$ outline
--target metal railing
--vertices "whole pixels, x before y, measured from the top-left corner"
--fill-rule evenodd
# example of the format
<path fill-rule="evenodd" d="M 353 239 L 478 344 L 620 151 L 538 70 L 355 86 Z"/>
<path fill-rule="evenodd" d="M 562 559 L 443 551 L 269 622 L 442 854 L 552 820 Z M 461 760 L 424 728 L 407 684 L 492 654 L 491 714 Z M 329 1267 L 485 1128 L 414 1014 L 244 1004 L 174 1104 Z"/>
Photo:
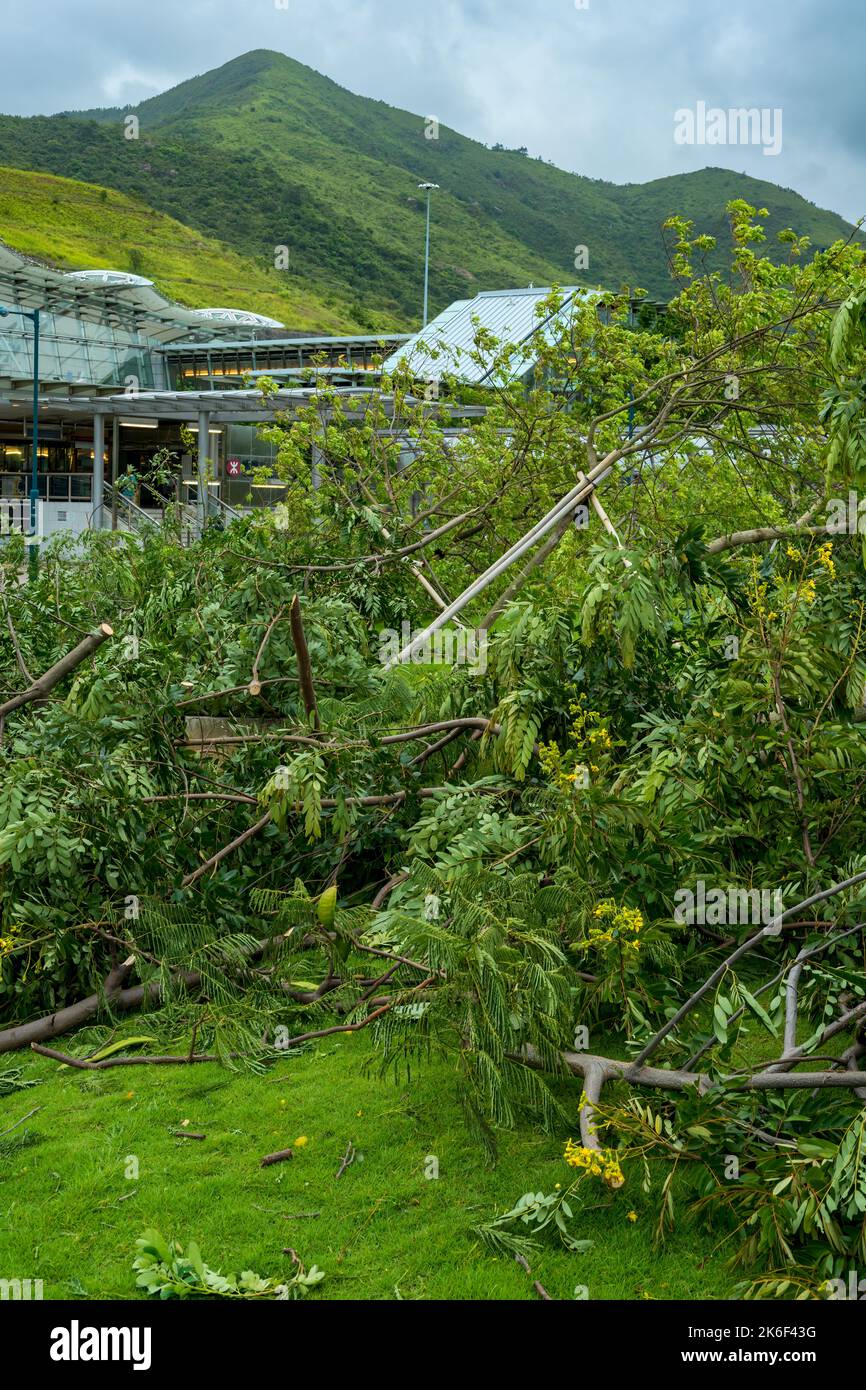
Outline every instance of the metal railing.
<path fill-rule="evenodd" d="M 110 521 L 116 507 L 118 520 L 123 529 L 138 533 L 159 528 L 161 517 L 157 520 L 138 505 L 113 484 L 107 482 L 103 488 L 102 506 L 103 510 L 103 527 L 105 530 L 106 520 Z"/>
<path fill-rule="evenodd" d="M 103 527 L 116 505 L 118 520 L 123 529 L 140 534 L 148 530 L 158 529 L 164 520 L 166 508 L 156 515 L 145 510 L 110 483 L 105 483 L 103 495 Z M 181 544 L 185 546 L 200 538 L 202 529 L 196 501 L 184 500 L 178 506 L 177 512 L 178 522 L 176 533 Z M 208 490 L 206 494 L 205 525 L 215 522 L 224 527 L 240 519 L 244 515 Z"/>
<path fill-rule="evenodd" d="M 218 495 L 208 490 L 206 508 L 208 517 L 218 517 L 225 526 L 242 518 L 242 513 L 227 503 Z"/>

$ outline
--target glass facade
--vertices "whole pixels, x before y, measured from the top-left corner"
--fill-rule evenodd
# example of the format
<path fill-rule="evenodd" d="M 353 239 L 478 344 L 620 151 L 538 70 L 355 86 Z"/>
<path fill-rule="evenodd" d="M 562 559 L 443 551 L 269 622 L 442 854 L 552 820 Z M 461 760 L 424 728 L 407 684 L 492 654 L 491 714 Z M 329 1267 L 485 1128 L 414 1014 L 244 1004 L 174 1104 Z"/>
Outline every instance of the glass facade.
<path fill-rule="evenodd" d="M 285 486 L 259 484 L 252 487 L 252 469 L 265 468 L 272 471 L 276 455 L 276 446 L 261 438 L 255 425 L 230 424 L 225 427 L 222 496 L 224 500 L 234 507 L 264 506 L 282 499 L 285 493 Z M 240 469 L 239 475 L 233 472 L 238 465 Z"/>
<path fill-rule="evenodd" d="M 111 326 L 43 311 L 40 317 L 39 379 L 48 382 L 123 388 L 131 383 L 144 390 L 156 389 L 163 383 L 155 380 L 152 343 L 134 328 Z M 0 376 L 16 380 L 33 380 L 33 327 L 31 321 L 10 315 L 0 322 Z"/>
<path fill-rule="evenodd" d="M 363 337 L 340 339 L 262 339 L 252 343 L 234 342 L 202 344 L 188 343 L 173 345 L 164 349 L 170 385 L 179 388 L 205 389 L 208 378 L 224 379 L 228 384 L 241 384 L 244 373 L 251 371 L 284 371 L 288 369 L 301 373 L 315 366 L 343 369 L 350 375 L 376 370 L 385 355 L 404 335 L 391 335 L 386 338 Z"/>
<path fill-rule="evenodd" d="M 79 315 L 65 292 L 58 303 L 56 282 L 27 284 L 27 266 L 13 266 L 10 274 L 0 254 L 0 303 L 12 311 L 0 319 L 0 385 L 29 386 L 34 376 L 34 323 L 14 311 L 17 305 L 38 303 L 43 293 L 48 304 L 40 310 L 39 357 L 39 383 L 44 389 L 69 387 L 84 392 L 160 389 L 166 382 L 157 340 L 143 330 L 146 322 L 138 306 L 108 301 L 87 304 L 87 312 Z M 93 499 L 93 428 L 91 419 L 60 424 L 43 420 L 40 425 L 37 482 L 40 498 L 47 503 L 91 503 Z M 0 407 L 0 500 L 13 502 L 28 497 L 31 484 L 32 422 L 28 415 L 3 421 Z M 77 284 L 71 297 L 82 293 Z"/>
<path fill-rule="evenodd" d="M 276 456 L 276 446 L 261 438 L 256 425 L 228 424 L 225 429 L 225 458 L 239 461 L 243 470 L 247 471 L 255 467 L 272 467 Z"/>
<path fill-rule="evenodd" d="M 291 337 L 275 320 L 233 309 L 192 310 L 167 300 L 149 280 L 126 272 L 91 270 L 64 274 L 20 255 L 0 241 L 0 305 L 9 312 L 0 317 L 0 517 L 27 503 L 31 482 L 35 325 L 26 315 L 39 307 L 39 394 L 41 399 L 37 469 L 38 494 L 52 523 L 67 524 L 66 503 L 74 520 L 93 502 L 94 397 L 103 394 L 134 397 L 136 393 L 221 390 L 243 386 L 245 371 L 283 371 L 290 383 L 312 378 L 311 365 L 354 377 L 370 370 L 406 336 Z M 132 468 L 140 480 L 148 475 L 155 452 L 165 446 L 174 456 L 174 478 L 165 496 L 139 481 L 136 500 L 146 508 L 163 506 L 169 495 L 194 501 L 197 445 L 181 434 L 181 412 L 153 403 L 153 411 L 135 408 L 121 414 L 117 403 L 105 412 L 103 476 L 110 480 L 115 462 L 113 424 L 117 425 L 117 474 Z M 233 424 L 211 431 L 208 453 L 222 498 L 235 507 L 260 507 L 282 500 L 287 487 L 273 477 L 275 446 L 261 438 L 256 425 Z M 191 402 L 193 419 L 203 403 Z"/>
<path fill-rule="evenodd" d="M 89 446 L 72 443 L 50 442 L 44 444 L 40 442 L 37 479 L 40 499 L 51 501 L 90 501 L 92 492 L 93 449 Z M 31 445 L 29 440 L 7 441 L 0 440 L 0 498 L 22 498 L 30 494 Z"/>

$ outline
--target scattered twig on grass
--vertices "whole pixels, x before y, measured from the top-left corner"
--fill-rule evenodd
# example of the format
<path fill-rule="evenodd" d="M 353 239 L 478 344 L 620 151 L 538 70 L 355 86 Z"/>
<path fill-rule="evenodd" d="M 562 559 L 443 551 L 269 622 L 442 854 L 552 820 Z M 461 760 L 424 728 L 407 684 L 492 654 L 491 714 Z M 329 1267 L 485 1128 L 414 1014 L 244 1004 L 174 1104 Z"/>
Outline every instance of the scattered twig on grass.
<path fill-rule="evenodd" d="M 206 1140 L 206 1135 L 202 1133 L 197 1133 L 184 1130 L 171 1130 L 170 1133 L 175 1137 L 197 1140 Z"/>
<path fill-rule="evenodd" d="M 336 1180 L 340 1179 L 346 1170 L 354 1161 L 356 1152 L 351 1142 L 348 1142 L 347 1148 L 335 1177 Z"/>
<path fill-rule="evenodd" d="M 535 1281 L 533 1286 L 539 1298 L 544 1301 L 554 1301 L 550 1295 L 539 1281 Z"/>
<path fill-rule="evenodd" d="M 2 1137 L 9 1133 L 34 1115 L 43 1107 L 37 1106 L 20 1119 L 6 1129 L 0 1132 L 0 1137 Z"/>
<path fill-rule="evenodd" d="M 292 1149 L 288 1148 L 269 1155 L 261 1159 L 260 1166 L 263 1167 L 270 1166 L 274 1164 L 292 1159 L 294 1155 Z"/>

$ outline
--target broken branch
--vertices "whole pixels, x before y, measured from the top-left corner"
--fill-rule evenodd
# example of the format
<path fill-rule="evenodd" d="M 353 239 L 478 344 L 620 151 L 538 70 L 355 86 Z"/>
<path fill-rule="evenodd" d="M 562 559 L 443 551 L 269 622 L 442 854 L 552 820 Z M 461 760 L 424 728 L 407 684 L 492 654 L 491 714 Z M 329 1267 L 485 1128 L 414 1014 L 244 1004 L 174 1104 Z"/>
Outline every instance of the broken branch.
<path fill-rule="evenodd" d="M 71 651 L 40 677 L 27 689 L 8 700 L 0 706 L 0 719 L 24 705 L 44 697 L 69 674 L 91 655 L 109 638 L 113 636 L 113 630 L 108 624 L 102 623 L 98 629 L 87 636 Z"/>

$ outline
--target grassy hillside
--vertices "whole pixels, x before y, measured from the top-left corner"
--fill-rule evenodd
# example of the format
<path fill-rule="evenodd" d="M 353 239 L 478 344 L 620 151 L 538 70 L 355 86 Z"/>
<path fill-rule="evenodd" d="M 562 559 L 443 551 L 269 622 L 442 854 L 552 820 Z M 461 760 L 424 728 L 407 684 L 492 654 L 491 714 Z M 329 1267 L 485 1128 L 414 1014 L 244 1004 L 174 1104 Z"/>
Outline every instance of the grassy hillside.
<path fill-rule="evenodd" d="M 0 167 L 0 238 L 19 251 L 38 258 L 62 270 L 100 268 L 126 270 L 152 278 L 163 294 L 193 308 L 213 306 L 245 308 L 271 316 L 291 327 L 336 331 L 345 324 L 348 310 L 337 311 L 325 305 L 295 280 L 287 289 L 285 277 L 192 230 L 168 216 L 115 191 L 66 178 Z"/>
<path fill-rule="evenodd" d="M 625 187 L 584 178 L 515 152 L 494 150 L 441 125 L 437 139 L 427 139 L 424 118 L 354 94 L 284 55 L 259 49 L 134 107 L 142 125 L 139 140 L 126 140 L 121 109 L 28 118 L 0 117 L 0 163 L 66 174 L 117 188 L 234 247 L 263 266 L 272 265 L 275 245 L 290 247 L 290 276 L 333 309 L 348 302 L 354 320 L 367 326 L 417 325 L 420 308 L 425 205 L 417 182 L 430 179 L 442 185 L 435 199 L 430 296 L 434 310 L 480 289 L 530 283 L 640 284 L 659 298 L 670 292 L 660 225 L 672 211 L 692 216 L 701 230 L 724 234 L 724 201 L 737 194 L 770 209 L 769 233 L 790 225 L 822 248 L 850 232 L 848 224 L 790 191 L 717 168 Z M 575 246 L 589 247 L 589 271 L 574 271 Z"/>

